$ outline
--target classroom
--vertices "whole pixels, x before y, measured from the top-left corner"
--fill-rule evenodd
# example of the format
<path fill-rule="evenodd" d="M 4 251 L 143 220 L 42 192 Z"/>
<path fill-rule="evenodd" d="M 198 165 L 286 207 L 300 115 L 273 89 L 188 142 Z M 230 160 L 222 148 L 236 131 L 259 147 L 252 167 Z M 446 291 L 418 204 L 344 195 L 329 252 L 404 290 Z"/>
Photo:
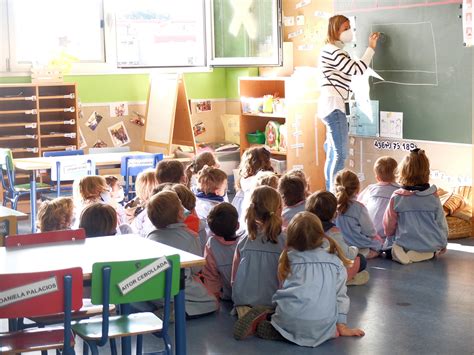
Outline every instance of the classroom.
<path fill-rule="evenodd" d="M 0 2 L 0 307 L 0 354 L 149 354 L 474 354 L 474 273 L 473 175 L 474 171 L 473 0 L 185 0 L 95 1 L 62 0 L 6 0 Z"/>

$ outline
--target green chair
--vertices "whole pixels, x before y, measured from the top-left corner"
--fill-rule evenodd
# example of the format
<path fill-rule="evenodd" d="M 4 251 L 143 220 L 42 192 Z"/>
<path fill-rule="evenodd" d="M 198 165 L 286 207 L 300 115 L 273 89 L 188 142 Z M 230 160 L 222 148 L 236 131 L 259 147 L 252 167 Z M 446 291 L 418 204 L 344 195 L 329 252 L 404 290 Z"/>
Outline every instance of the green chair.
<path fill-rule="evenodd" d="M 171 298 L 179 293 L 180 268 L 180 259 L 179 254 L 165 257 L 170 265 L 168 269 L 150 278 L 126 294 L 122 294 L 119 284 L 132 275 L 141 275 L 138 271 L 145 273 L 146 267 L 158 259 L 147 259 L 131 261 L 111 262 L 102 262 L 93 264 L 92 277 L 91 298 L 92 304 L 102 304 L 103 308 L 102 317 L 98 319 L 88 319 L 79 321 L 72 325 L 73 331 L 82 338 L 91 350 L 93 355 L 98 354 L 98 347 L 104 346 L 110 338 L 112 353 L 116 353 L 115 340 L 122 337 L 122 354 L 131 354 L 131 349 L 124 345 L 124 340 L 131 336 L 137 336 L 136 354 L 142 354 L 143 334 L 152 334 L 163 339 L 165 347 L 163 353 L 172 354 L 170 338 L 168 334 Z M 162 320 L 153 313 L 145 312 L 130 314 L 123 314 L 110 317 L 109 312 L 109 304 L 126 306 L 132 303 L 156 300 L 164 299 L 164 315 Z M 138 285 L 131 280 L 130 285 Z"/>
<path fill-rule="evenodd" d="M 3 191 L 3 199 L 2 203 L 5 207 L 9 201 L 11 204 L 11 208 L 15 210 L 17 209 L 18 200 L 21 196 L 30 194 L 31 188 L 30 183 L 22 184 L 15 184 L 15 172 L 12 153 L 10 149 L 0 148 L 0 166 L 2 171 L 0 175 Z M 43 183 L 37 183 L 37 192 L 51 192 L 51 186 Z"/>

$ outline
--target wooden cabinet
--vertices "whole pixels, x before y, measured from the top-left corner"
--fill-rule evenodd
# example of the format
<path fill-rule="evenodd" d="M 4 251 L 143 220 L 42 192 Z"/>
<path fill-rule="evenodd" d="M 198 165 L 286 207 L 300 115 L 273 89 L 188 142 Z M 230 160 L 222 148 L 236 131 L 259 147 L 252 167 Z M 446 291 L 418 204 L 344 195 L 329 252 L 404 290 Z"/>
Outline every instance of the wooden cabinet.
<path fill-rule="evenodd" d="M 6 84 L 0 85 L 0 148 L 11 148 L 14 158 L 42 156 L 43 152 L 51 150 L 78 149 L 77 114 L 77 89 L 74 83 L 49 84 Z"/>
<path fill-rule="evenodd" d="M 317 106 L 317 100 L 319 93 L 315 78 L 305 77 L 278 77 L 274 78 L 260 77 L 244 77 L 239 79 L 239 94 L 241 99 L 252 98 L 261 98 L 266 95 L 276 95 L 284 101 L 285 110 L 279 114 L 269 113 L 245 113 L 241 108 L 240 123 L 240 134 L 241 154 L 252 145 L 247 141 L 247 133 L 252 133 L 257 130 L 264 131 L 267 123 L 272 120 L 281 124 L 285 123 L 287 131 L 287 151 L 272 151 L 272 158 L 279 160 L 286 160 L 287 169 L 302 168 L 310 181 L 311 192 L 325 187 L 324 168 L 325 156 L 323 146 L 325 138 L 325 126 L 316 118 Z"/>

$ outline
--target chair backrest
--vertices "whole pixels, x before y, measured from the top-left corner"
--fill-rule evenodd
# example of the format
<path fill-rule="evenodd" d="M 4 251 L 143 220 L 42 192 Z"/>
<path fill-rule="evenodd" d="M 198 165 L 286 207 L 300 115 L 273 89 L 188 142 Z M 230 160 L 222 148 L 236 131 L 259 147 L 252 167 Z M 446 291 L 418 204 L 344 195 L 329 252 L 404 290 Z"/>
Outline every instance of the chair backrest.
<path fill-rule="evenodd" d="M 13 158 L 11 150 L 6 148 L 0 148 L 0 167 L 2 171 L 0 175 L 1 177 L 2 189 L 10 191 L 14 188 L 14 171 Z"/>
<path fill-rule="evenodd" d="M 151 265 L 160 259 L 152 258 L 154 259 L 146 259 L 130 261 L 106 262 L 95 263 L 93 266 L 92 277 L 91 300 L 93 304 L 103 304 L 103 297 L 108 289 L 109 295 L 108 304 L 126 304 L 136 302 L 141 302 L 165 298 L 165 278 L 166 272 L 156 272 L 157 265 Z M 170 263 L 171 279 L 171 292 L 170 297 L 176 295 L 179 291 L 180 269 L 180 259 L 179 255 L 165 256 Z M 104 269 L 110 270 L 110 278 L 108 287 L 104 279 Z M 148 274 L 148 278 L 143 276 Z M 123 285 L 122 283 L 128 279 Z"/>
<path fill-rule="evenodd" d="M 121 147 L 114 147 L 94 148 L 89 148 L 88 154 L 94 154 L 113 153 L 117 153 L 130 152 L 130 147 L 128 146 L 123 146 Z"/>
<path fill-rule="evenodd" d="M 43 157 L 54 157 L 67 156 L 80 155 L 84 155 L 84 151 L 81 149 L 79 150 L 73 150 L 53 151 L 49 151 L 43 152 Z"/>
<path fill-rule="evenodd" d="M 95 173 L 95 162 L 89 158 L 83 157 L 79 156 L 70 157 L 68 158 L 64 156 L 52 159 L 51 176 L 51 181 L 72 181 L 76 179 L 87 175 L 91 175 Z"/>
<path fill-rule="evenodd" d="M 83 280 L 83 273 L 81 267 L 74 268 L 30 273 L 12 274 L 0 274 L 0 318 L 14 318 L 43 316 L 65 312 L 68 304 L 69 303 L 69 310 L 79 310 L 82 306 Z M 70 302 L 65 302 L 65 298 L 69 298 Z"/>
<path fill-rule="evenodd" d="M 4 241 L 5 247 L 15 247 L 33 245 L 60 242 L 71 241 L 86 240 L 86 234 L 84 228 L 79 229 L 55 231 L 39 233 L 30 234 L 26 234 L 12 235 L 6 236 Z"/>
<path fill-rule="evenodd" d="M 156 164 L 163 159 L 163 154 L 158 154 L 136 155 L 129 155 L 121 157 L 121 175 L 125 177 L 126 176 L 130 177 L 137 176 L 141 172 L 146 169 L 151 168 L 155 168 Z"/>

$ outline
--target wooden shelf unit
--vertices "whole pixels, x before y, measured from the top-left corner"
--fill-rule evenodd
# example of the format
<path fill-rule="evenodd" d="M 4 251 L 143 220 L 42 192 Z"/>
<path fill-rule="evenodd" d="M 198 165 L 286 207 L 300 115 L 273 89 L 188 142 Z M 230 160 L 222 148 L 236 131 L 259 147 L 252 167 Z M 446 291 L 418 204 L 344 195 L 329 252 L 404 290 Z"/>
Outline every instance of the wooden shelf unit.
<path fill-rule="evenodd" d="M 252 145 L 247 142 L 246 134 L 258 130 L 264 132 L 266 124 L 270 121 L 275 121 L 281 124 L 285 123 L 287 128 L 287 151 L 272 151 L 272 158 L 279 160 L 285 159 L 287 163 L 287 169 L 302 168 L 309 179 L 311 191 L 324 188 L 324 152 L 321 152 L 325 133 L 321 123 L 316 118 L 318 92 L 311 82 L 307 83 L 300 78 L 296 79 L 292 77 L 240 77 L 239 82 L 239 97 L 247 97 L 260 98 L 266 95 L 273 95 L 284 99 L 285 109 L 285 114 L 258 113 L 254 114 L 241 112 L 240 119 L 240 141 L 242 153 Z"/>
<path fill-rule="evenodd" d="M 18 158 L 42 156 L 43 151 L 54 150 L 77 149 L 78 145 L 77 87 L 75 83 L 37 83 L 33 84 L 0 84 L 0 147 L 12 149 L 13 157 Z"/>

